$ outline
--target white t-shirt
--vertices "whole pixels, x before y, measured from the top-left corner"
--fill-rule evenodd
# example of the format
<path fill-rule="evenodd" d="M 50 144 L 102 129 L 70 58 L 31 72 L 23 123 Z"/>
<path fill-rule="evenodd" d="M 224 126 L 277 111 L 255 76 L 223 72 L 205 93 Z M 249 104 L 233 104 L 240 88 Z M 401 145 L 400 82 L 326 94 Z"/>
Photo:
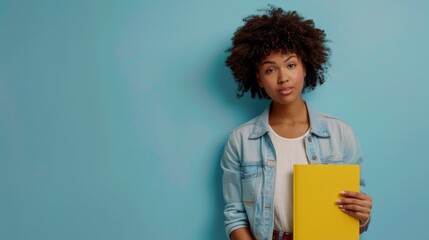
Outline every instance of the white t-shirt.
<path fill-rule="evenodd" d="M 296 138 L 290 139 L 282 137 L 277 134 L 272 130 L 269 134 L 273 143 L 276 153 L 277 162 L 276 169 L 275 189 L 274 194 L 274 229 L 278 231 L 287 232 L 292 232 L 293 230 L 293 165 L 298 164 L 308 164 L 307 156 L 306 155 L 304 141 L 305 136 L 309 133 L 309 128 L 304 135 Z"/>

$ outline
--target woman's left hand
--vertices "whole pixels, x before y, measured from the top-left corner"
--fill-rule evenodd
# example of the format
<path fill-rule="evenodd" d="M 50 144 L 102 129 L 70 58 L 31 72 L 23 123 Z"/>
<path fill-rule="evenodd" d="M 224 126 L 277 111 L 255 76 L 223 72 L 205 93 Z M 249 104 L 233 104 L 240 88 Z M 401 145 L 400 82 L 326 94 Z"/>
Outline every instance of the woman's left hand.
<path fill-rule="evenodd" d="M 341 210 L 347 214 L 360 220 L 360 224 L 367 223 L 370 216 L 372 207 L 372 197 L 363 193 L 347 191 L 343 191 L 339 193 L 343 198 L 336 201 L 338 206 Z"/>

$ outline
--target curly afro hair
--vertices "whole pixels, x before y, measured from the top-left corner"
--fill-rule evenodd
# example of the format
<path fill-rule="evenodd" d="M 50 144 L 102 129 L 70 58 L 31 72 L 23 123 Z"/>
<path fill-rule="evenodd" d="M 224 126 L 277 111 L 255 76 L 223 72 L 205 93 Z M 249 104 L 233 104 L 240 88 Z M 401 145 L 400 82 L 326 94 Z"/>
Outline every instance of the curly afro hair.
<path fill-rule="evenodd" d="M 325 80 L 324 74 L 327 69 L 330 50 L 326 45 L 325 32 L 315 27 L 313 20 L 309 19 L 307 20 L 294 11 L 287 11 L 271 6 L 271 8 L 264 10 L 265 13 L 261 15 L 252 15 L 243 19 L 244 26 L 238 28 L 232 38 L 232 47 L 227 50 L 230 54 L 225 63 L 231 70 L 238 86 L 237 93 L 238 98 L 242 97 L 244 93 L 250 91 L 253 99 L 256 95 L 260 98 L 269 98 L 265 91 L 259 87 L 256 76 L 257 70 L 257 66 L 263 58 L 274 52 L 291 53 L 297 54 L 301 59 L 306 69 L 306 74 L 304 86 L 304 91 L 311 91 L 319 84 L 323 84 Z"/>

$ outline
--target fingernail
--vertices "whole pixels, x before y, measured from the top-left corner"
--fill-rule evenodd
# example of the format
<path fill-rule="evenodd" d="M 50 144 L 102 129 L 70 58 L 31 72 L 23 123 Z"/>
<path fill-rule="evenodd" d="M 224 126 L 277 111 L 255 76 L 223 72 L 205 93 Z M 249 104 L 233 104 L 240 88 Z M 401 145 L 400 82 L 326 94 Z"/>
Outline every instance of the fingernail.
<path fill-rule="evenodd" d="M 341 203 L 341 200 L 336 200 L 337 205 L 339 203 Z"/>
<path fill-rule="evenodd" d="M 346 195 L 346 192 L 344 191 L 340 191 L 341 196 L 342 195 Z"/>

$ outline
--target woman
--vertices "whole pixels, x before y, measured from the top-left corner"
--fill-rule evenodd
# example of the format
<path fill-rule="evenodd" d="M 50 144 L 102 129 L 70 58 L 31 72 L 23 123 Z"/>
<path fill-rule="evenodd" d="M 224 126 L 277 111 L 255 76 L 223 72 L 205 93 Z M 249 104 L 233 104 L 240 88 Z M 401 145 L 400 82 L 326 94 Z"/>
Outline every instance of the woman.
<path fill-rule="evenodd" d="M 232 39 L 233 45 L 228 51 L 230 55 L 225 63 L 232 71 L 238 86 L 238 97 L 242 96 L 246 92 L 250 92 L 252 97 L 266 98 L 271 99 L 271 103 L 261 115 L 233 130 L 226 145 L 221 162 L 223 173 L 223 187 L 225 203 L 226 233 L 232 240 L 259 239 L 292 239 L 292 168 L 294 164 L 362 164 L 362 156 L 358 142 L 349 125 L 339 119 L 319 112 L 309 107 L 302 97 L 303 91 L 309 91 L 324 83 L 324 75 L 329 55 L 324 31 L 315 27 L 312 20 L 306 20 L 295 12 L 286 12 L 279 8 L 271 8 L 261 15 L 254 15 L 244 19 L 245 24 L 236 31 Z M 362 192 L 365 184 L 361 177 L 361 192 L 344 191 L 340 193 L 343 197 L 337 201 L 339 209 L 360 221 L 360 232 L 365 231 L 368 227 L 372 205 L 372 198 Z"/>

